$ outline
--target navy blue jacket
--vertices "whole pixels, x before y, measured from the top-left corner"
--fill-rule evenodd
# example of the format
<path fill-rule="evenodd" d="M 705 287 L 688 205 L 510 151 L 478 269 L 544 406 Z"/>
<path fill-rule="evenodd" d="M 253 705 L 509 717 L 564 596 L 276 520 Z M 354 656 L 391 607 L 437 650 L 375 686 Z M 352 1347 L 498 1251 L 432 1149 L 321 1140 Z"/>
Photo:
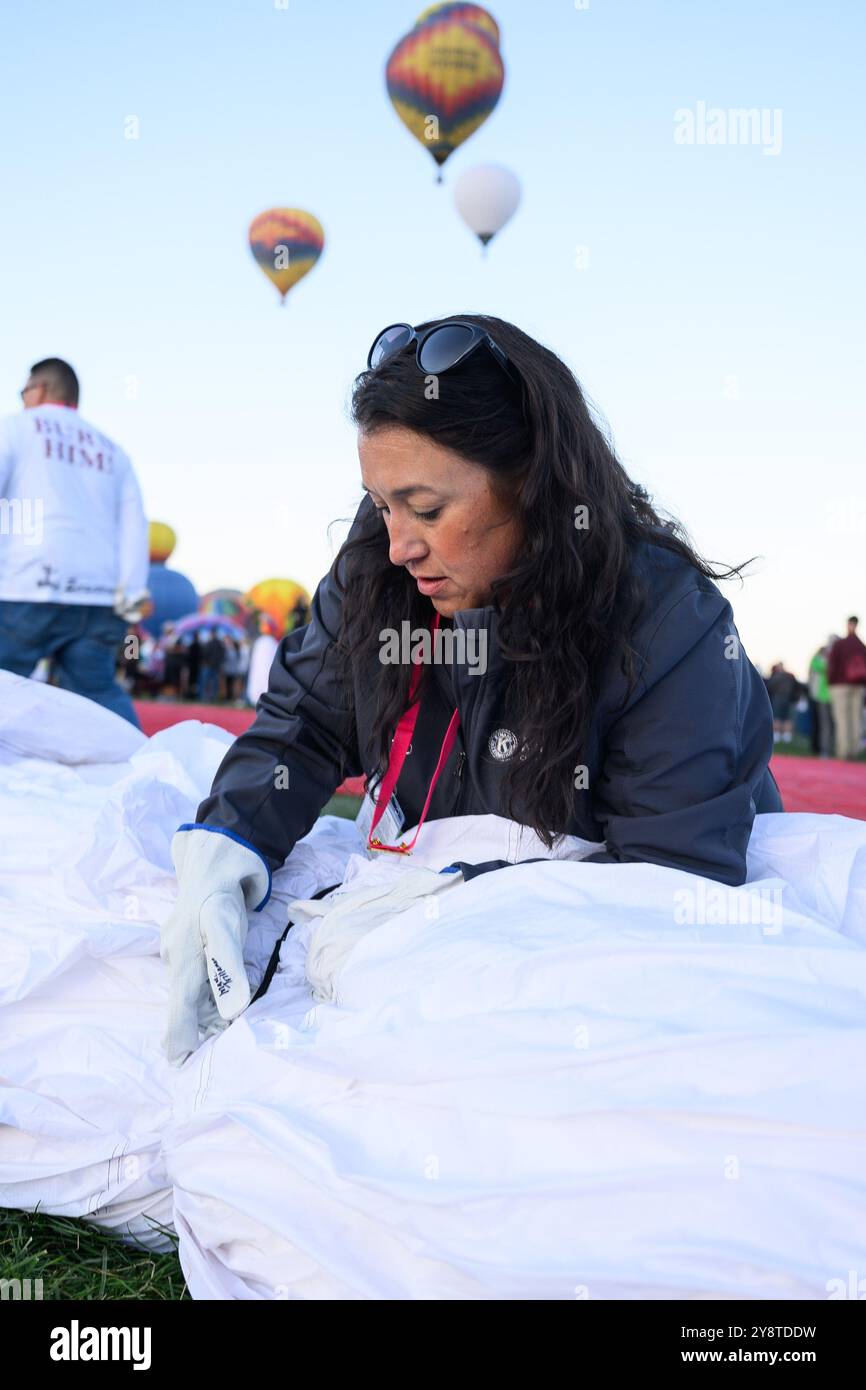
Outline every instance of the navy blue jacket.
<path fill-rule="evenodd" d="M 714 585 L 681 558 L 659 546 L 646 543 L 636 557 L 646 597 L 629 641 L 636 654 L 636 684 L 629 695 L 618 663 L 612 660 L 602 677 L 588 743 L 574 761 L 586 767 L 585 789 L 575 790 L 574 815 L 562 832 L 606 844 L 592 859 L 597 862 L 648 862 L 676 867 L 732 885 L 745 882 L 747 846 L 755 814 L 784 809 L 768 764 L 773 748 L 772 712 L 765 685 L 740 645 L 729 603 Z M 340 592 L 328 574 L 314 595 L 311 622 L 282 639 L 253 725 L 228 749 L 195 823 L 226 830 L 254 848 L 273 871 L 280 866 L 345 777 L 371 773 L 377 763 L 377 731 L 372 696 L 374 671 L 348 676 L 334 649 L 342 613 Z M 455 613 L 454 627 L 487 629 L 487 670 L 483 676 L 460 664 L 427 667 L 420 716 L 396 791 L 408 827 L 417 823 L 452 709 L 460 711 L 458 738 L 434 791 L 427 818 L 504 812 L 501 789 L 511 745 L 503 701 L 508 670 L 497 649 L 497 611 L 487 607 Z"/>

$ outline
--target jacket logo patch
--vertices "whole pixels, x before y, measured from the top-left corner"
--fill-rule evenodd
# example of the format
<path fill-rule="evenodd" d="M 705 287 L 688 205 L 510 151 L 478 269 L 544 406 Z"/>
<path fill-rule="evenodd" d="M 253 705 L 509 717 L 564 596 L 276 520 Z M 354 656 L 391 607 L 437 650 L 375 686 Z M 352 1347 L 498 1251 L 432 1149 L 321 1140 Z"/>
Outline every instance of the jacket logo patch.
<path fill-rule="evenodd" d="M 488 747 L 492 757 L 499 761 L 509 760 L 514 754 L 518 745 L 517 735 L 507 728 L 499 728 L 490 735 Z"/>

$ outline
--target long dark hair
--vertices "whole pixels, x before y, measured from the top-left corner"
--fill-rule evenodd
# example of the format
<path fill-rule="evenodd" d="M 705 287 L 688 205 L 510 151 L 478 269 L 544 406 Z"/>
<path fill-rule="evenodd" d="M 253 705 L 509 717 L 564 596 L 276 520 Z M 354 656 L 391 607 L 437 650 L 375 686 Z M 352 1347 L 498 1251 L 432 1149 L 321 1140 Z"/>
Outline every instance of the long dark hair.
<path fill-rule="evenodd" d="M 492 602 L 498 613 L 498 647 L 509 671 L 506 696 L 508 723 L 516 732 L 523 751 L 509 763 L 501 813 L 532 827 L 548 847 L 564 832 L 574 812 L 574 775 L 592 718 L 600 672 L 612 656 L 618 658 L 629 683 L 635 679 L 629 632 L 643 593 L 632 563 L 636 544 L 648 540 L 676 553 L 709 579 L 730 578 L 743 566 L 716 571 L 695 552 L 679 522 L 659 516 L 644 488 L 630 479 L 591 414 L 577 379 L 558 356 L 510 323 L 486 314 L 455 315 L 486 329 L 507 354 L 522 381 L 512 384 L 489 352 L 481 349 L 439 379 L 437 395 L 416 365 L 414 344 L 355 379 L 351 408 L 352 420 L 362 434 L 397 425 L 427 437 L 489 471 L 491 488 L 513 506 L 524 540 L 512 568 L 492 585 Z M 344 597 L 339 647 L 350 669 L 375 674 L 374 698 L 379 739 L 377 775 L 383 774 L 394 729 L 408 701 L 409 667 L 377 661 L 380 631 L 409 620 L 413 628 L 428 625 L 432 609 L 405 568 L 390 564 L 388 535 L 382 517 L 370 506 L 359 535 L 341 548 L 331 572 Z"/>

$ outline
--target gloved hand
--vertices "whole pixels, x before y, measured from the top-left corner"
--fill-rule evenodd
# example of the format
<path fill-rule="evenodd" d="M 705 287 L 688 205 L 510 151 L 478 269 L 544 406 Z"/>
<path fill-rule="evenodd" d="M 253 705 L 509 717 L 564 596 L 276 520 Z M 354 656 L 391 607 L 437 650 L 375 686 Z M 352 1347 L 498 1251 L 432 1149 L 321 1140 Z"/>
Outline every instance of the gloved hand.
<path fill-rule="evenodd" d="M 434 897 L 464 881 L 459 869 L 438 872 L 397 860 L 391 867 L 393 872 L 388 881 L 378 881 L 356 889 L 351 884 L 337 889 L 320 900 L 294 900 L 289 906 L 290 919 L 301 922 L 315 922 L 309 941 L 305 972 L 315 1000 L 338 1001 L 338 980 L 345 962 L 358 943 L 371 931 L 425 898 L 430 917 L 439 915 Z"/>
<path fill-rule="evenodd" d="M 148 590 L 142 590 L 137 595 L 127 596 L 122 587 L 117 587 L 114 597 L 113 611 L 127 622 L 136 623 L 152 612 L 154 607 L 151 595 Z"/>
<path fill-rule="evenodd" d="M 264 859 L 253 849 L 222 831 L 195 826 L 175 832 L 171 849 L 179 887 L 177 903 L 162 927 L 160 953 L 170 972 L 168 1022 L 162 1046 L 169 1061 L 178 1066 L 199 1046 L 199 1027 L 209 1036 L 220 1018 L 224 1024 L 237 1016 L 250 1002 L 250 988 L 243 957 L 248 925 L 247 911 L 263 906 L 270 891 L 270 872 Z"/>

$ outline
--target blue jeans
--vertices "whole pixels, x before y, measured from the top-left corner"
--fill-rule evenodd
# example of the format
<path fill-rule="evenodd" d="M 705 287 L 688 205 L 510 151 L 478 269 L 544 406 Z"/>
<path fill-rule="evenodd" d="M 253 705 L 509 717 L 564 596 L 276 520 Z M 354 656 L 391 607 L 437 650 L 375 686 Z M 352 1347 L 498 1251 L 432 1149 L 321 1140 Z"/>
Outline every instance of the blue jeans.
<path fill-rule="evenodd" d="M 107 606 L 0 600 L 0 668 L 29 677 L 40 658 L 51 656 L 56 664 L 62 687 L 96 702 L 140 728 L 130 697 L 114 679 L 119 647 L 127 630 L 127 623 Z"/>
<path fill-rule="evenodd" d="M 202 703 L 214 703 L 218 699 L 220 672 L 219 668 L 204 666 L 200 667 L 199 691 L 199 698 Z"/>

